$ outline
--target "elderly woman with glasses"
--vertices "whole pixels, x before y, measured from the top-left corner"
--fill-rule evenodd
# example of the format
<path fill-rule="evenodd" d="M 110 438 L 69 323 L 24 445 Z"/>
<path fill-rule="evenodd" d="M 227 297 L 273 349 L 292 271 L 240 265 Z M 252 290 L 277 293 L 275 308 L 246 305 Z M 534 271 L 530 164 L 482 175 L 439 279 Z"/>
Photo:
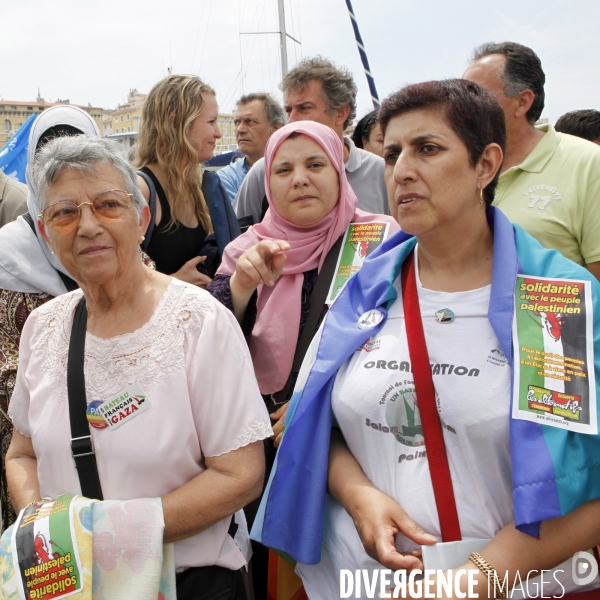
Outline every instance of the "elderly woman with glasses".
<path fill-rule="evenodd" d="M 83 370 L 88 418 L 102 494 L 105 500 L 162 497 L 165 543 L 175 542 L 175 564 L 178 574 L 178 598 L 245 598 L 245 569 L 249 556 L 248 534 L 241 509 L 261 492 L 264 467 L 262 440 L 272 434 L 267 413 L 258 390 L 246 344 L 233 315 L 203 290 L 145 267 L 138 250 L 150 217 L 133 171 L 114 144 L 104 139 L 77 137 L 55 139 L 37 155 L 34 170 L 42 211 L 37 217 L 43 237 L 81 289 L 56 298 L 34 311 L 23 328 L 19 369 L 9 411 L 16 429 L 6 459 L 9 491 L 17 511 L 39 498 L 81 493 L 80 479 L 72 453 L 67 369 L 74 315 L 87 311 Z M 133 413 L 116 427 L 96 407 L 134 391 L 148 400 L 147 408 Z"/>

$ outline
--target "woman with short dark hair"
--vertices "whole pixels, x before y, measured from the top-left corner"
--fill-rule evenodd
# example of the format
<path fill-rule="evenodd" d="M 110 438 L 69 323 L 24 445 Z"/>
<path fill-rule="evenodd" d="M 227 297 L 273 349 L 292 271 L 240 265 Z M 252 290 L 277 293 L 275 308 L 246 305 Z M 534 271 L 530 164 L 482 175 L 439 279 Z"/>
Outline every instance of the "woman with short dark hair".
<path fill-rule="evenodd" d="M 600 588 L 598 576 L 581 587 L 572 575 L 570 560 L 575 552 L 592 548 L 600 539 L 600 493 L 598 461 L 600 438 L 596 430 L 598 383 L 589 392 L 590 427 L 584 434 L 566 419 L 561 429 L 544 416 L 554 392 L 524 420 L 521 410 L 521 389 L 529 383 L 569 394 L 564 377 L 556 377 L 554 360 L 538 368 L 521 362 L 512 330 L 516 305 L 539 337 L 542 351 L 558 351 L 548 337 L 573 332 L 566 309 L 560 315 L 532 310 L 514 302 L 520 275 L 578 281 L 578 290 L 589 289 L 594 311 L 591 327 L 596 360 L 589 356 L 589 370 L 600 376 L 600 286 L 591 274 L 553 250 L 547 250 L 491 206 L 506 139 L 503 111 L 495 98 L 475 84 L 460 79 L 410 85 L 384 100 L 379 115 L 384 135 L 385 176 L 391 207 L 402 229 L 374 254 L 348 283 L 331 308 L 305 359 L 287 415 L 277 461 L 252 532 L 254 538 L 293 557 L 310 599 L 340 598 L 340 573 L 363 575 L 370 583 L 382 565 L 390 570 L 436 569 L 474 570 L 479 598 L 504 594 L 530 572 L 545 570 L 545 595 Z M 444 549 L 452 558 L 443 563 L 436 541 L 457 543 Z M 376 583 L 377 591 L 395 587 L 389 574 L 387 586 Z M 461 578 L 457 594 L 467 591 L 467 577 Z M 435 597 L 455 597 L 441 590 Z"/>
<path fill-rule="evenodd" d="M 383 148 L 383 136 L 381 126 L 378 121 L 378 110 L 373 110 L 366 115 L 358 122 L 352 135 L 352 140 L 356 146 L 379 156 L 382 156 Z"/>

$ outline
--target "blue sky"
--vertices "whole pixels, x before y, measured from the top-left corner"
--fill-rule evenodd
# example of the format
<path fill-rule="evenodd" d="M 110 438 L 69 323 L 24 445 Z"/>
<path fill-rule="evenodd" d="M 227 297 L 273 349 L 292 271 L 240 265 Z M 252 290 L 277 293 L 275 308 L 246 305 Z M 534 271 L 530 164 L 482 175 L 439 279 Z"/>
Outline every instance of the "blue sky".
<path fill-rule="evenodd" d="M 124 100 L 130 87 L 145 92 L 166 73 L 169 66 L 179 73 L 195 72 L 215 88 L 222 111 L 230 111 L 236 98 L 243 92 L 266 90 L 279 95 L 280 66 L 277 35 L 240 36 L 240 32 L 277 30 L 277 0 L 102 0 L 93 3 L 76 0 L 0 0 L 0 20 L 3 24 L 0 45 L 0 98 L 7 100 L 34 100 L 39 86 L 45 99 L 69 98 L 72 102 L 112 108 Z M 554 122 L 564 111 L 583 108 L 600 108 L 600 11 L 597 0 L 391 0 L 354 0 L 354 7 L 381 98 L 407 82 L 461 76 L 473 47 L 486 41 L 513 40 L 531 46 L 540 56 L 547 76 L 545 117 Z M 286 0 L 287 31 L 302 41 L 302 46 L 287 43 L 290 67 L 302 57 L 320 54 L 348 67 L 354 74 L 359 87 L 359 117 L 370 109 L 370 101 L 344 0 Z"/>

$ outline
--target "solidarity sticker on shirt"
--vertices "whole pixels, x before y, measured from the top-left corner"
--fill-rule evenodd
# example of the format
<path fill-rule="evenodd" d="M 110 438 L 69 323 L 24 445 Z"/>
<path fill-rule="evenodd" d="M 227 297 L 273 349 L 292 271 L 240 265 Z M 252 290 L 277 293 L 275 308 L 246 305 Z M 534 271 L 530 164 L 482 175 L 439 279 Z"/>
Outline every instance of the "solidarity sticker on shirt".
<path fill-rule="evenodd" d="M 99 416 L 103 418 L 109 428 L 116 429 L 150 407 L 150 403 L 140 384 L 136 382 L 110 399 L 94 407 L 94 412 Z M 97 428 L 98 426 L 91 422 L 88 414 L 88 421 Z"/>

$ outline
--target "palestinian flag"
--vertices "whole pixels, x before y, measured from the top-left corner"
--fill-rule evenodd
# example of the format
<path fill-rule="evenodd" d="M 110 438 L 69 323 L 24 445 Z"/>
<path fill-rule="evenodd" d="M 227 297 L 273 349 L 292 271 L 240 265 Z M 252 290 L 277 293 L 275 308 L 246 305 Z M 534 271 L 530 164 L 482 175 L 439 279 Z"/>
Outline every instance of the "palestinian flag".
<path fill-rule="evenodd" d="M 20 515 L 13 530 L 12 545 L 13 560 L 18 576 L 18 585 L 21 599 L 46 600 L 62 598 L 81 591 L 83 587 L 83 581 L 73 525 L 72 502 L 74 496 L 61 496 L 55 501 L 37 503 L 26 508 Z"/>
<path fill-rule="evenodd" d="M 388 236 L 389 228 L 389 223 L 381 222 L 372 222 L 370 223 L 351 223 L 345 233 L 335 272 L 328 296 L 328 304 L 332 303 L 350 277 L 360 270 L 366 258 L 376 250 Z"/>
<path fill-rule="evenodd" d="M 590 409 L 595 403 L 594 374 L 589 372 L 591 351 L 588 332 L 591 314 L 589 282 L 569 280 L 554 280 L 540 277 L 518 276 L 516 282 L 514 335 L 515 345 L 515 396 L 518 400 L 514 406 L 513 417 L 556 424 L 585 432 L 582 427 L 590 428 L 592 415 Z"/>

